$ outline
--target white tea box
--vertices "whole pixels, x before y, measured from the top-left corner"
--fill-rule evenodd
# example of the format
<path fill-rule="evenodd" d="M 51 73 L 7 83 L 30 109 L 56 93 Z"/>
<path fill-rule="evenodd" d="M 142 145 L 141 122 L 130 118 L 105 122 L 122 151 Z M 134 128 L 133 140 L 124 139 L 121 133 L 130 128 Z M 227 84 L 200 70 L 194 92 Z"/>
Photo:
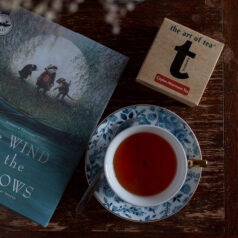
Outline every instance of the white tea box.
<path fill-rule="evenodd" d="M 198 105 L 220 55 L 224 46 L 224 44 L 197 32 L 180 24 L 165 18 L 145 59 L 136 79 L 136 81 L 151 88 L 167 95 L 190 106 L 194 106 Z"/>

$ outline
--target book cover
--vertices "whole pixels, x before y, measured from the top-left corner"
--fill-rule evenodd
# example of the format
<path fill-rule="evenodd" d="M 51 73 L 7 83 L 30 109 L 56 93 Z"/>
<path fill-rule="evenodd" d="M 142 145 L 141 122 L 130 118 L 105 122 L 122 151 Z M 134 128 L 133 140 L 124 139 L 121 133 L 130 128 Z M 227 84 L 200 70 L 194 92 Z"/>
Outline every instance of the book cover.
<path fill-rule="evenodd" d="M 180 24 L 165 18 L 145 59 L 137 77 L 137 82 L 142 84 L 167 95 L 190 106 L 194 106 L 198 105 L 216 64 L 224 46 L 224 44 Z"/>
<path fill-rule="evenodd" d="M 101 116 L 104 109 L 111 96 L 126 65 L 128 58 L 92 40 L 21 8 L 12 11 L 0 13 L 0 149 L 0 204 L 46 227 L 56 208 L 74 170 L 83 154 L 88 141 Z"/>

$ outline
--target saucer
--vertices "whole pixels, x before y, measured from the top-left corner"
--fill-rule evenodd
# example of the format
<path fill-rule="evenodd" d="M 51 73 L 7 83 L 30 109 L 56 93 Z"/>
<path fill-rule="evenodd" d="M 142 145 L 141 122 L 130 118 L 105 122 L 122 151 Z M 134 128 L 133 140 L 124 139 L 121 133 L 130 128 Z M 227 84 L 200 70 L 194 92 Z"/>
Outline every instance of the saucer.
<path fill-rule="evenodd" d="M 180 141 L 183 146 L 187 156 L 190 159 L 201 155 L 199 144 L 192 130 L 184 120 L 174 113 L 164 108 L 152 105 L 132 105 L 118 110 L 110 115 L 99 125 L 89 141 L 88 148 L 86 155 L 85 166 L 86 174 L 89 185 L 99 169 L 103 167 L 105 152 L 117 129 L 120 124 L 130 119 L 135 119 L 140 125 L 152 125 L 164 128 L 171 132 Z M 128 220 L 140 222 L 150 222 L 164 219 L 180 211 L 189 201 L 195 192 L 200 180 L 202 168 L 193 167 L 188 169 L 185 183 L 178 193 L 168 201 L 157 206 L 149 207 L 141 207 L 129 204 L 115 194 L 108 184 L 105 177 L 102 180 L 102 182 L 94 194 L 96 198 L 107 210 L 120 217 Z"/>

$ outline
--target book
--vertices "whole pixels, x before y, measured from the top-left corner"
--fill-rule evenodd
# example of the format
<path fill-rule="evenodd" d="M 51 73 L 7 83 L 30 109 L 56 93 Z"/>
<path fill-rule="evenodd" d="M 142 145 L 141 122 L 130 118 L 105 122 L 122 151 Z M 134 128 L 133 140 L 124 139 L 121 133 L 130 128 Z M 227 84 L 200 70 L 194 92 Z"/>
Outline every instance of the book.
<path fill-rule="evenodd" d="M 0 83 L 0 204 L 18 213 L 43 226 L 47 226 L 74 171 L 80 159 L 83 155 L 90 137 L 98 122 L 111 96 L 128 61 L 127 57 L 88 38 L 22 8 L 18 8 L 9 12 L 0 12 L 0 70 L 1 74 Z"/>
<path fill-rule="evenodd" d="M 220 55 L 224 46 L 224 44 L 173 21 L 165 18 L 145 59 L 139 72 L 136 80 L 140 83 L 192 107 L 198 105 Z"/>

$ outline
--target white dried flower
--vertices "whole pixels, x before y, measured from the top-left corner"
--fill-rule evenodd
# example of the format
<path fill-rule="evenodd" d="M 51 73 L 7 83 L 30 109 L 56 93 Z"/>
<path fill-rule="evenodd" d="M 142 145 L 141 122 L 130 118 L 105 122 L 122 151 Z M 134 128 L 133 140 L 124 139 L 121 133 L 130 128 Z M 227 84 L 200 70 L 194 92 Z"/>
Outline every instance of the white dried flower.
<path fill-rule="evenodd" d="M 71 13 L 74 13 L 78 11 L 78 3 L 77 2 L 73 2 L 69 4 L 68 8 Z"/>
<path fill-rule="evenodd" d="M 63 4 L 61 0 L 57 0 L 53 1 L 52 5 L 52 9 L 56 11 L 57 12 L 61 11 L 63 7 Z"/>
<path fill-rule="evenodd" d="M 38 14 L 42 15 L 51 20 L 55 19 L 60 11 L 62 11 L 64 2 L 67 6 L 69 13 L 74 13 L 78 12 L 79 4 L 83 4 L 84 0 L 48 0 L 44 0 L 39 3 L 35 5 L 32 0 L 0 0 L 0 8 L 6 9 L 10 9 L 15 8 L 21 5 L 22 6 L 29 9 L 34 11 Z M 125 17 L 128 11 L 133 11 L 135 8 L 135 4 L 145 0 L 99 0 L 106 12 L 105 21 L 112 26 L 112 31 L 115 35 L 120 33 L 120 23 L 121 19 Z"/>
<path fill-rule="evenodd" d="M 43 3 L 41 3 L 35 7 L 34 11 L 38 14 L 47 14 L 47 5 L 44 1 Z"/>
<path fill-rule="evenodd" d="M 135 8 L 135 4 L 132 2 L 130 2 L 126 4 L 126 9 L 129 11 L 133 11 Z"/>
<path fill-rule="evenodd" d="M 115 26 L 117 25 L 113 26 L 112 32 L 114 33 L 112 34 L 118 35 L 120 32 L 120 26 Z"/>
<path fill-rule="evenodd" d="M 120 32 L 120 24 L 119 24 L 122 19 L 122 18 L 126 17 L 127 12 L 129 11 L 133 11 L 135 9 L 135 5 L 137 2 L 141 2 L 144 0 L 102 0 L 100 1 L 107 13 L 105 18 L 106 22 L 112 25 L 112 32 L 115 34 L 119 34 Z"/>
<path fill-rule="evenodd" d="M 25 8 L 32 8 L 33 4 L 31 0 L 24 0 L 22 4 Z"/>
<path fill-rule="evenodd" d="M 50 20 L 54 20 L 56 17 L 56 13 L 53 11 L 47 11 L 45 15 L 46 18 Z"/>

